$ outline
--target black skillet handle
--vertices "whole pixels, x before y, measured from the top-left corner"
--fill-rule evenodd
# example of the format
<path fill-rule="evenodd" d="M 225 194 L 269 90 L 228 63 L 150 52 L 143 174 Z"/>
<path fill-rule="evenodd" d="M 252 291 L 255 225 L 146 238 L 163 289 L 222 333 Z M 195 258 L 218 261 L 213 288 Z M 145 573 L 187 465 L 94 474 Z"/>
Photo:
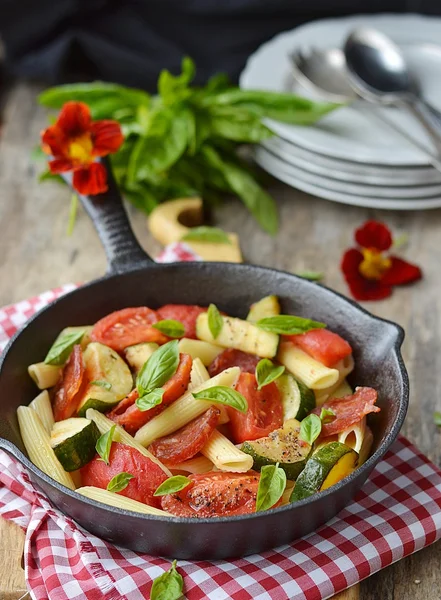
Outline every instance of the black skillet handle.
<path fill-rule="evenodd" d="M 108 265 L 107 273 L 120 273 L 132 270 L 136 268 L 151 266 L 155 261 L 142 249 L 131 228 L 121 195 L 114 179 L 109 163 L 106 159 L 101 159 L 107 171 L 107 177 L 108 189 L 105 193 L 93 196 L 78 196 L 91 219 L 99 236 L 105 251 Z M 67 173 L 62 176 L 69 186 L 73 185 L 71 174 Z"/>

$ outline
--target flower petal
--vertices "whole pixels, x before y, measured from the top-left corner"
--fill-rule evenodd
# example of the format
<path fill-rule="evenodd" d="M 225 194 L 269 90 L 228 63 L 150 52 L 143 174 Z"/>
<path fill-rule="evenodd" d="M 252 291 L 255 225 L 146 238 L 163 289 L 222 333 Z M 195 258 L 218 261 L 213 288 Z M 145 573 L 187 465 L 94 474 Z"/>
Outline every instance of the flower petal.
<path fill-rule="evenodd" d="M 62 158 L 56 158 L 48 163 L 50 171 L 52 174 L 60 173 L 72 170 L 73 166 L 72 162 L 68 159 Z"/>
<path fill-rule="evenodd" d="M 392 236 L 388 227 L 384 224 L 378 221 L 370 220 L 365 223 L 355 231 L 355 240 L 361 247 L 368 248 L 374 248 L 380 251 L 388 250 L 392 244 Z"/>
<path fill-rule="evenodd" d="M 74 189 L 83 195 L 96 195 L 104 192 L 108 190 L 107 181 L 107 173 L 105 167 L 100 163 L 95 162 L 88 167 L 79 169 L 74 171 L 72 184 Z"/>
<path fill-rule="evenodd" d="M 352 295 L 357 300 L 362 301 L 383 299 L 391 295 L 392 289 L 389 285 L 385 285 L 382 281 L 365 279 L 361 274 L 359 270 L 360 265 L 363 260 L 363 255 L 358 249 L 348 249 L 342 257 L 341 268 Z"/>
<path fill-rule="evenodd" d="M 63 130 L 58 127 L 58 125 L 53 125 L 44 130 L 41 134 L 41 138 L 43 150 L 47 152 L 48 148 L 51 155 L 56 156 L 62 156 L 66 155 L 67 151 L 67 145 L 68 141 L 65 135 Z"/>
<path fill-rule="evenodd" d="M 422 278 L 422 272 L 419 267 L 400 258 L 392 255 L 390 258 L 392 262 L 391 266 L 383 275 L 380 281 L 382 285 L 390 286 L 394 286 L 406 284 L 416 281 Z"/>
<path fill-rule="evenodd" d="M 64 104 L 61 110 L 58 118 L 56 124 L 64 133 L 69 138 L 76 138 L 89 131 L 91 126 L 91 115 L 89 107 L 85 103 L 81 102 L 70 101 Z"/>
<path fill-rule="evenodd" d="M 100 120 L 92 123 L 91 128 L 93 147 L 93 154 L 96 156 L 104 156 L 110 153 L 116 152 L 122 144 L 124 140 L 120 125 L 116 121 L 110 120 Z"/>

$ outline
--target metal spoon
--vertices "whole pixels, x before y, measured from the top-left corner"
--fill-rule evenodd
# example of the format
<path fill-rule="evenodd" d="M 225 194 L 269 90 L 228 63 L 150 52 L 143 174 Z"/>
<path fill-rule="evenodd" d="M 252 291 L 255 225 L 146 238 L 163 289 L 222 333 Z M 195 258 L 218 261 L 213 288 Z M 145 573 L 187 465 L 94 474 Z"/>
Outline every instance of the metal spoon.
<path fill-rule="evenodd" d="M 422 99 L 417 83 L 413 78 L 409 70 L 401 50 L 385 35 L 375 30 L 360 28 L 350 34 L 346 41 L 344 50 L 349 81 L 359 95 L 372 102 L 378 102 L 384 104 L 393 104 L 406 107 L 423 125 L 430 136 L 439 156 L 441 156 L 441 127 L 437 117 L 437 113 Z"/>

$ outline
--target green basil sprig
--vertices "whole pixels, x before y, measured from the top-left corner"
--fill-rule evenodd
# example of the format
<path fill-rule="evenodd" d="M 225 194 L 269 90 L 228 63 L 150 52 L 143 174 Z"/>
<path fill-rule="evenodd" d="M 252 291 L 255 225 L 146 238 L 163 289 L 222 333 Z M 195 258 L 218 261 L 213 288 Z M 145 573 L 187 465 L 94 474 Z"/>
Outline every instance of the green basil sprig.
<path fill-rule="evenodd" d="M 317 415 L 312 413 L 302 420 L 300 426 L 300 432 L 299 437 L 304 441 L 312 445 L 319 436 L 321 432 L 322 427 L 322 423 L 321 419 Z"/>
<path fill-rule="evenodd" d="M 188 241 L 209 242 L 219 244 L 232 244 L 228 236 L 222 229 L 214 227 L 204 226 L 200 226 L 191 228 L 181 239 L 181 241 Z"/>
<path fill-rule="evenodd" d="M 329 423 L 333 421 L 335 418 L 335 413 L 332 409 L 322 408 L 320 415 L 320 419 L 323 425 L 324 424 Z"/>
<path fill-rule="evenodd" d="M 262 466 L 256 501 L 256 512 L 264 511 L 269 509 L 275 505 L 280 499 L 286 487 L 286 474 L 284 470 L 278 466 L 280 464 Z"/>
<path fill-rule="evenodd" d="M 283 365 L 279 366 L 275 365 L 271 360 L 267 359 L 261 359 L 256 367 L 255 375 L 258 386 L 258 390 L 261 390 L 261 388 L 276 380 L 284 373 L 285 369 Z"/>
<path fill-rule="evenodd" d="M 161 346 L 156 350 L 153 353 L 142 367 L 137 377 L 136 384 L 139 395 L 141 397 L 164 385 L 176 372 L 179 362 L 179 355 L 178 340 L 173 340 Z"/>
<path fill-rule="evenodd" d="M 106 432 L 100 436 L 96 443 L 95 447 L 97 452 L 103 461 L 108 465 L 109 463 L 109 457 L 112 443 L 116 425 L 112 425 L 112 427 Z"/>
<path fill-rule="evenodd" d="M 304 333 L 311 330 L 325 328 L 326 324 L 309 319 L 290 315 L 275 315 L 277 316 L 267 317 L 257 321 L 256 326 L 263 330 L 277 334 L 284 335 L 295 335 Z"/>
<path fill-rule="evenodd" d="M 149 410 L 162 403 L 164 391 L 162 388 L 157 388 L 140 397 L 135 401 L 136 405 L 140 411 L 145 411 Z"/>
<path fill-rule="evenodd" d="M 220 333 L 222 329 L 223 325 L 223 320 L 218 309 L 215 304 L 210 304 L 207 313 L 208 325 L 210 332 L 214 339 L 216 339 Z"/>
<path fill-rule="evenodd" d="M 176 475 L 169 478 L 159 485 L 159 486 L 154 493 L 154 496 L 163 496 L 163 495 L 175 493 L 180 491 L 189 485 L 191 481 L 188 477 L 181 475 Z"/>
<path fill-rule="evenodd" d="M 69 333 L 59 336 L 51 347 L 44 361 L 47 364 L 58 366 L 63 365 L 67 360 L 74 346 L 79 343 L 85 334 L 85 330 L 82 330 Z"/>
<path fill-rule="evenodd" d="M 193 394 L 194 398 L 222 404 L 229 406 L 243 413 L 246 413 L 248 409 L 248 405 L 247 401 L 242 394 L 231 388 L 224 386 L 214 386 Z"/>
<path fill-rule="evenodd" d="M 433 416 L 435 425 L 441 427 L 441 412 L 437 412 L 439 411 L 435 412 Z"/>
<path fill-rule="evenodd" d="M 130 481 L 135 476 L 127 472 L 121 472 L 113 477 L 110 481 L 107 486 L 106 490 L 114 493 L 123 491 L 128 485 Z"/>
<path fill-rule="evenodd" d="M 165 335 L 172 338 L 179 338 L 183 337 L 185 332 L 185 328 L 183 324 L 179 321 L 172 319 L 165 319 L 167 320 L 162 320 L 152 325 L 152 327 L 156 329 Z"/>
<path fill-rule="evenodd" d="M 323 272 L 311 271 L 303 271 L 295 274 L 305 279 L 307 279 L 311 281 L 320 281 L 324 278 L 325 274 Z"/>
<path fill-rule="evenodd" d="M 95 385 L 101 387 L 106 390 L 109 391 L 112 389 L 112 385 L 110 382 L 103 380 L 95 380 L 91 382 L 91 385 Z"/>
<path fill-rule="evenodd" d="M 155 579 L 150 592 L 150 600 L 178 600 L 183 596 L 184 582 L 182 576 L 177 572 L 176 567 L 177 561 L 174 560 L 170 569 Z"/>

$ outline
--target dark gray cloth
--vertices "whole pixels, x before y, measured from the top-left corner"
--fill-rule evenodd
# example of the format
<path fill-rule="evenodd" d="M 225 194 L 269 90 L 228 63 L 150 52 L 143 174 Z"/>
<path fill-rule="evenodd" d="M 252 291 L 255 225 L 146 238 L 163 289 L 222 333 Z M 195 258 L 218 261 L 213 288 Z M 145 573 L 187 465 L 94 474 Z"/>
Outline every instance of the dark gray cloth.
<path fill-rule="evenodd" d="M 189 55 L 195 60 L 198 69 L 197 82 L 202 83 L 214 72 L 224 71 L 236 80 L 248 56 L 263 42 L 278 33 L 313 19 L 356 13 L 396 12 L 415 11 L 431 14 L 441 14 L 441 0 L 307 0 L 52 0 L 0 0 L 0 33 L 6 49 L 6 67 L 15 75 L 40 79 L 49 84 L 87 78 L 99 78 L 153 90 L 161 67 L 166 67 L 176 73 L 179 69 L 182 56 Z"/>

